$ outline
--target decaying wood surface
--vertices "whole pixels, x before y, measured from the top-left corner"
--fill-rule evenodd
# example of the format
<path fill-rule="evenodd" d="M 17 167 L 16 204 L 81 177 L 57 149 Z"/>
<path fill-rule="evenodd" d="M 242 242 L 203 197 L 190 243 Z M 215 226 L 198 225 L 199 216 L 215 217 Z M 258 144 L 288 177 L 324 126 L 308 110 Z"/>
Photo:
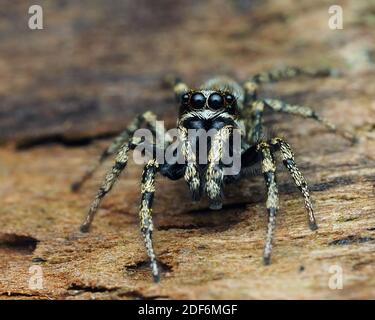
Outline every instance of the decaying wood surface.
<path fill-rule="evenodd" d="M 253 1 L 250 6 L 246 1 L 113 1 L 106 5 L 101 1 L 45 1 L 45 30 L 31 31 L 26 28 L 27 7 L 22 0 L 12 2 L 0 27 L 0 139 L 4 142 L 0 154 L 0 298 L 21 299 L 109 299 L 159 298 L 248 299 L 290 298 L 308 299 L 375 298 L 375 90 L 374 1 L 341 1 L 344 11 L 344 30 L 328 29 L 328 1 Z M 281 199 L 271 266 L 262 266 L 261 258 L 266 226 L 265 193 L 262 177 L 256 177 L 227 188 L 224 210 L 218 212 L 208 211 L 206 201 L 192 205 L 184 182 L 158 179 L 154 215 L 154 244 L 163 267 L 162 282 L 157 285 L 151 282 L 148 262 L 138 227 L 139 184 L 141 168 L 131 163 L 114 189 L 105 199 L 89 235 L 77 238 L 77 230 L 110 160 L 79 194 L 70 193 L 69 186 L 92 162 L 109 141 L 93 139 L 110 136 L 122 129 L 137 111 L 152 109 L 172 126 L 176 115 L 171 92 L 161 85 L 165 73 L 179 73 L 194 84 L 212 75 L 226 73 L 242 80 L 252 73 L 285 65 L 317 67 L 329 65 L 343 70 L 342 77 L 312 80 L 304 78 L 265 87 L 262 96 L 277 97 L 289 102 L 309 105 L 342 128 L 354 131 L 361 138 L 354 146 L 311 121 L 277 114 L 268 116 L 269 131 L 285 137 L 295 150 L 297 162 L 311 185 L 319 229 L 313 232 L 308 229 L 302 198 L 285 170 L 280 165 L 279 178 Z M 40 266 L 43 273 L 43 289 L 31 289 L 28 283 L 34 271 L 31 266 Z M 338 269 L 343 273 L 343 289 L 332 290 L 328 285 Z"/>

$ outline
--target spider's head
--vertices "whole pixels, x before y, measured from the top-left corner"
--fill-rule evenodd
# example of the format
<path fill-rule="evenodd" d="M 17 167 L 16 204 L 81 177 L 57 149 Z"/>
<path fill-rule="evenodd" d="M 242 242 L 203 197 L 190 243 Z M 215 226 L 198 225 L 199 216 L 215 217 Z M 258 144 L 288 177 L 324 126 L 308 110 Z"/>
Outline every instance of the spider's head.
<path fill-rule="evenodd" d="M 192 129 L 219 129 L 225 125 L 231 125 L 235 126 L 235 121 L 238 113 L 237 100 L 233 94 L 229 92 L 212 90 L 200 90 L 198 91 L 189 91 L 182 94 L 180 100 L 180 122 L 185 128 Z"/>
<path fill-rule="evenodd" d="M 233 136 L 234 129 L 239 129 L 237 100 L 233 93 L 227 91 L 202 89 L 198 91 L 189 91 L 182 94 L 181 99 L 180 114 L 178 126 L 188 130 L 180 130 L 187 133 L 187 139 L 191 144 L 191 149 L 195 156 L 196 164 L 200 173 L 192 173 L 188 171 L 187 176 L 192 175 L 190 178 L 198 177 L 201 181 L 199 184 L 201 189 L 204 186 L 206 193 L 210 200 L 210 208 L 217 209 L 221 207 L 221 184 L 215 180 L 221 173 L 216 171 L 227 166 L 232 167 L 234 162 L 233 158 L 235 146 Z M 194 199 L 199 199 L 202 193 L 202 189 L 192 191 Z M 223 161 L 225 157 L 229 162 Z"/>

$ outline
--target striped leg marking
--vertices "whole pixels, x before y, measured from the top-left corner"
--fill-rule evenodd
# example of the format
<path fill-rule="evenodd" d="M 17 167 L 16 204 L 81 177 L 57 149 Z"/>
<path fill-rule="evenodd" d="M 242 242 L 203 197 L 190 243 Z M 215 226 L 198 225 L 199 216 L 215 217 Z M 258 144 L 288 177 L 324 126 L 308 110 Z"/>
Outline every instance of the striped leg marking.
<path fill-rule="evenodd" d="M 155 123 L 156 123 L 156 115 L 149 111 L 146 112 L 135 117 L 132 122 L 128 125 L 126 129 L 117 136 L 112 142 L 102 153 L 100 157 L 92 167 L 90 167 L 80 179 L 72 184 L 71 188 L 74 192 L 78 191 L 87 180 L 91 178 L 94 173 L 107 158 L 117 152 L 123 144 L 131 139 L 136 130 L 140 128 L 144 122 L 147 126 L 155 135 L 157 130 Z M 170 138 L 166 136 L 166 141 Z"/>
<path fill-rule="evenodd" d="M 281 153 L 284 165 L 288 170 L 292 177 L 295 183 L 301 192 L 304 198 L 305 205 L 308 215 L 309 222 L 309 226 L 311 230 L 315 230 L 318 228 L 315 217 L 312 203 L 307 183 L 304 177 L 298 168 L 295 162 L 293 152 L 289 144 L 279 138 L 276 138 L 271 141 L 271 145 L 278 147 Z"/>
<path fill-rule="evenodd" d="M 192 194 L 194 200 L 199 199 L 201 192 L 200 174 L 199 173 L 196 161 L 196 156 L 193 150 L 192 145 L 188 138 L 188 130 L 179 124 L 178 128 L 179 138 L 181 142 L 181 151 L 184 158 L 186 162 L 186 166 L 184 176 L 184 178 L 187 183 Z"/>
<path fill-rule="evenodd" d="M 210 208 L 214 210 L 218 210 L 222 208 L 222 202 L 221 200 L 224 175 L 222 165 L 221 167 L 220 162 L 224 155 L 224 143 L 228 141 L 232 132 L 233 128 L 232 126 L 225 126 L 218 131 L 214 137 L 212 143 L 209 153 L 208 158 L 208 166 L 206 172 L 206 179 L 205 190 L 210 201 Z"/>
<path fill-rule="evenodd" d="M 273 232 L 275 227 L 276 221 L 276 215 L 279 208 L 279 198 L 277 185 L 275 172 L 276 168 L 275 162 L 269 146 L 267 143 L 262 142 L 258 146 L 261 156 L 261 164 L 262 172 L 264 176 L 266 184 L 267 190 L 267 200 L 266 205 L 268 213 L 268 225 L 267 230 L 265 248 L 264 246 L 263 261 L 266 266 L 270 263 L 270 260 L 272 248 Z"/>
<path fill-rule="evenodd" d="M 326 77 L 335 75 L 337 72 L 334 70 L 328 68 L 318 69 L 314 69 L 294 67 L 285 67 L 287 68 L 273 70 L 257 74 L 252 77 L 248 80 L 257 84 L 268 83 L 276 82 L 284 80 L 288 80 L 298 76 L 319 77 Z"/>
<path fill-rule="evenodd" d="M 155 187 L 155 177 L 159 167 L 156 160 L 150 160 L 145 167 L 142 175 L 141 192 L 142 193 L 140 209 L 139 214 L 141 231 L 144 238 L 147 253 L 150 259 L 152 274 L 155 283 L 160 281 L 160 274 L 156 258 L 154 251 L 152 240 L 153 225 L 152 218 L 152 206 L 154 197 Z"/>
<path fill-rule="evenodd" d="M 130 149 L 134 148 L 136 144 L 133 138 L 131 142 L 125 143 L 121 146 L 116 157 L 115 163 L 111 169 L 106 175 L 104 180 L 95 197 L 91 205 L 88 213 L 83 223 L 80 228 L 81 232 L 88 232 L 93 221 L 95 215 L 102 200 L 105 196 L 111 189 L 117 180 L 120 174 L 126 166 L 128 161 L 128 153 Z"/>
<path fill-rule="evenodd" d="M 255 144 L 261 141 L 263 133 L 263 123 L 264 103 L 261 101 L 256 101 L 251 105 L 252 109 L 250 117 L 251 120 L 247 123 L 249 128 L 247 136 L 247 140 L 251 144 Z"/>
<path fill-rule="evenodd" d="M 338 130 L 335 125 L 334 125 L 327 120 L 321 117 L 314 111 L 310 108 L 305 106 L 296 105 L 292 105 L 276 99 L 263 99 L 266 106 L 270 107 L 273 111 L 291 114 L 300 116 L 305 118 L 309 118 L 313 119 L 322 124 L 331 131 L 339 134 L 352 142 L 356 142 L 356 136 L 346 131 Z"/>
<path fill-rule="evenodd" d="M 244 98 L 244 102 L 246 106 L 257 99 L 258 91 L 258 84 L 251 80 L 250 80 L 243 82 L 243 87 L 245 95 Z"/>

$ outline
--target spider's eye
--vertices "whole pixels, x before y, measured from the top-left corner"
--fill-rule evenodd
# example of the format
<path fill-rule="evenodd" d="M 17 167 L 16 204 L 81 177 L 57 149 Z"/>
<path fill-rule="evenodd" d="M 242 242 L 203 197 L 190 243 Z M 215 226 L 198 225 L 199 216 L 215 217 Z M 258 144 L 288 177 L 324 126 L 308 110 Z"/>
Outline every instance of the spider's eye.
<path fill-rule="evenodd" d="M 224 100 L 222 96 L 220 94 L 216 93 L 213 93 L 209 96 L 208 101 L 208 106 L 212 109 L 216 110 L 220 109 L 224 107 Z"/>
<path fill-rule="evenodd" d="M 181 97 L 181 103 L 185 105 L 188 104 L 189 100 L 189 98 L 190 98 L 188 93 L 184 93 Z"/>
<path fill-rule="evenodd" d="M 231 105 L 235 100 L 235 97 L 231 94 L 226 94 L 225 99 L 227 103 L 227 104 Z"/>
<path fill-rule="evenodd" d="M 197 92 L 192 95 L 190 101 L 192 108 L 197 109 L 202 109 L 204 107 L 206 100 L 205 96 L 201 93 Z"/>

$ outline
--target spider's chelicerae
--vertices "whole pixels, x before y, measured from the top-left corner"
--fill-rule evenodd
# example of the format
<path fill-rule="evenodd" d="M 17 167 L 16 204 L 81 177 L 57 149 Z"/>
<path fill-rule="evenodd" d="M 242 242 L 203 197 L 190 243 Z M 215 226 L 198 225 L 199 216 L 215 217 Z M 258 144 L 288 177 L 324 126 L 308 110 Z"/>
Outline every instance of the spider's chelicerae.
<path fill-rule="evenodd" d="M 276 214 L 279 208 L 279 199 L 275 173 L 276 169 L 274 154 L 279 151 L 284 164 L 303 196 L 311 230 L 317 229 L 314 213 L 306 181 L 296 165 L 291 147 L 282 138 L 263 139 L 263 113 L 266 107 L 273 111 L 292 114 L 318 121 L 332 131 L 338 132 L 333 124 L 322 118 L 311 109 L 305 106 L 292 105 L 279 100 L 259 98 L 257 94 L 259 85 L 269 82 L 273 82 L 301 75 L 316 77 L 330 76 L 332 72 L 328 69 L 312 70 L 291 67 L 280 70 L 258 74 L 250 78 L 241 85 L 230 79 L 221 77 L 212 79 L 203 84 L 200 89 L 192 90 L 184 83 L 177 79 L 173 80 L 173 88 L 180 107 L 177 123 L 178 135 L 184 162 L 172 164 L 160 163 L 154 158 L 145 165 L 142 177 L 140 209 L 139 213 L 141 229 L 150 261 L 153 279 L 157 282 L 161 278 L 152 241 L 153 224 L 152 219 L 152 206 L 155 189 L 155 177 L 158 173 L 173 180 L 185 178 L 194 200 L 199 200 L 204 193 L 208 196 L 211 209 L 220 209 L 224 184 L 238 180 L 245 175 L 249 167 L 259 163 L 264 177 L 267 190 L 267 199 L 268 223 L 263 258 L 265 264 L 269 265 Z M 106 176 L 90 208 L 87 216 L 80 228 L 81 232 L 88 232 L 101 200 L 109 192 L 128 162 L 128 152 L 144 142 L 133 137 L 135 131 L 145 124 L 156 136 L 157 132 L 156 117 L 152 112 L 148 111 L 136 117 L 124 131 L 104 151 L 99 160 L 72 188 L 76 191 L 91 176 L 101 163 L 111 155 L 117 153 L 115 163 Z M 229 140 L 233 129 L 241 129 L 241 171 L 235 176 L 224 176 L 224 166 L 221 161 L 223 140 Z M 196 155 L 192 150 L 192 143 L 188 137 L 188 129 L 201 129 L 215 128 L 217 132 L 207 152 L 208 163 L 203 165 L 198 164 Z M 339 131 L 346 138 L 354 140 L 354 136 L 347 132 Z M 172 139 L 166 135 L 164 148 L 172 143 Z"/>

